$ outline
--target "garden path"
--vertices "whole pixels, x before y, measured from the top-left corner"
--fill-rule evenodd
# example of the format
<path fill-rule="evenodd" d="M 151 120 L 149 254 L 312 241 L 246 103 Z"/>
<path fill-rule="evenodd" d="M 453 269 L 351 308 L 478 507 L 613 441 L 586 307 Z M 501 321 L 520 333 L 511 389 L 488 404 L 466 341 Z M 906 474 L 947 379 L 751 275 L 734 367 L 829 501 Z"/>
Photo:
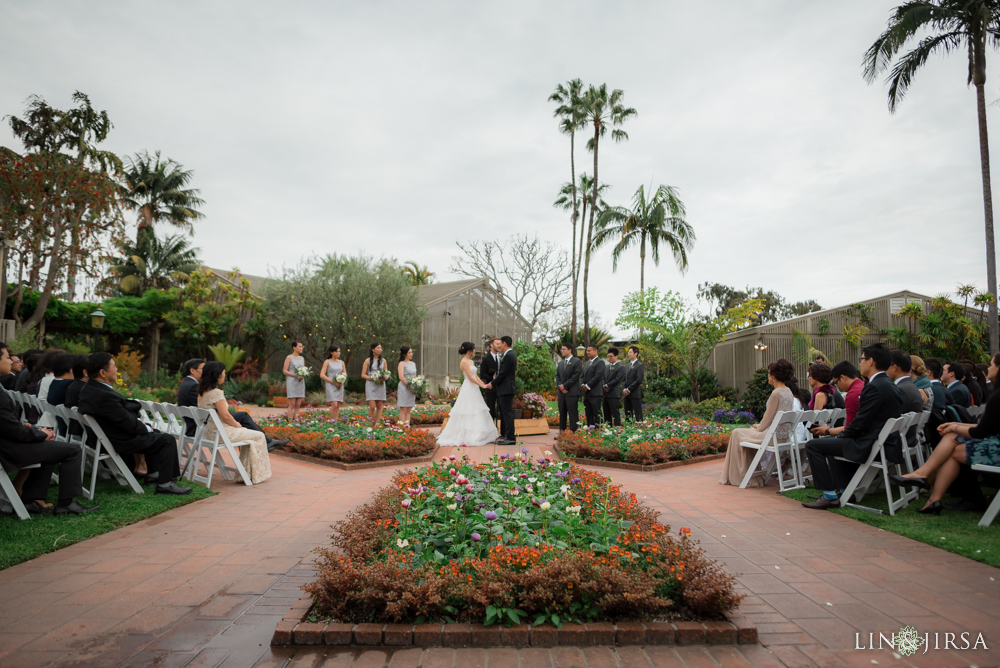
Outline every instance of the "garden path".
<path fill-rule="evenodd" d="M 740 574 L 740 590 L 747 595 L 740 612 L 758 625 L 762 646 L 723 647 L 447 650 L 272 650 L 267 646 L 276 623 L 299 596 L 299 586 L 312 578 L 311 550 L 326 543 L 329 527 L 391 478 L 391 468 L 348 472 L 273 456 L 271 481 L 251 488 L 225 483 L 217 485 L 221 494 L 0 572 L 0 666 L 17 666 L 425 666 L 521 666 L 823 666 L 999 666 L 1000 657 L 1000 570 L 828 513 L 803 510 L 798 503 L 775 495 L 773 489 L 741 490 L 716 484 L 722 463 L 717 461 L 651 473 L 607 469 L 606 473 L 662 513 L 662 520 L 677 529 L 687 525 L 709 554 Z M 855 633 L 892 633 L 907 624 L 932 632 L 983 631 L 991 651 L 933 651 L 904 660 L 887 651 L 855 651 Z M 541 456 L 552 444 L 551 436 L 524 439 L 534 455 Z M 477 459 L 492 455 L 492 447 L 470 450 Z"/>

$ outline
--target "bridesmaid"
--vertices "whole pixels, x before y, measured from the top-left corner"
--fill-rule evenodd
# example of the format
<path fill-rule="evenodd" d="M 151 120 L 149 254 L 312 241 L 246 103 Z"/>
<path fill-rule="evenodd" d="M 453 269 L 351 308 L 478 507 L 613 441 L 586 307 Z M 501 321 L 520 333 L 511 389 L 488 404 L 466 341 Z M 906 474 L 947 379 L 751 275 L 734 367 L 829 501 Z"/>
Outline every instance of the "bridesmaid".
<path fill-rule="evenodd" d="M 286 377 L 286 393 L 288 400 L 288 407 L 286 411 L 286 420 L 290 422 L 298 417 L 301 404 L 305 396 L 305 379 L 297 376 L 295 369 L 306 365 L 302 352 L 304 348 L 303 343 L 299 341 L 292 341 L 292 353 L 285 358 L 283 366 L 283 373 Z"/>
<path fill-rule="evenodd" d="M 384 381 L 375 382 L 369 374 L 375 371 L 385 370 L 387 367 L 386 362 L 382 355 L 383 350 L 381 344 L 376 342 L 371 344 L 369 355 L 363 364 L 361 375 L 366 382 L 365 394 L 369 409 L 368 416 L 373 425 L 378 424 L 381 420 L 383 407 L 386 399 L 386 389 Z"/>
<path fill-rule="evenodd" d="M 344 384 L 336 382 L 335 377 L 344 371 L 344 364 L 339 359 L 340 355 L 339 346 L 333 344 L 328 349 L 328 359 L 325 360 L 320 372 L 320 377 L 324 384 L 326 395 L 326 401 L 330 408 L 331 419 L 335 421 L 339 419 L 340 406 L 344 399 Z"/>
<path fill-rule="evenodd" d="M 405 427 L 410 427 L 411 412 L 416 403 L 416 395 L 410 390 L 409 383 L 417 374 L 416 365 L 412 362 L 413 350 L 408 346 L 403 345 L 400 349 L 397 372 L 399 380 L 397 391 L 397 406 L 399 410 L 398 425 Z"/>

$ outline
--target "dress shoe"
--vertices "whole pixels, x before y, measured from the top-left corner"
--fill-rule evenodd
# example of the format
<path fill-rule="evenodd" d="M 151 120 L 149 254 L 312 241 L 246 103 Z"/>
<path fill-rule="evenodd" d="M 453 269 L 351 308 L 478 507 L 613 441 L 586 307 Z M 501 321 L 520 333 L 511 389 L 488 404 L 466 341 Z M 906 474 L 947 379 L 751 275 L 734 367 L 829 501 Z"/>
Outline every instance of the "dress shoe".
<path fill-rule="evenodd" d="M 832 508 L 840 508 L 840 499 L 830 499 L 822 495 L 817 501 L 811 502 L 802 502 L 802 506 L 807 508 L 824 510 Z"/>
<path fill-rule="evenodd" d="M 501 439 L 496 442 L 497 445 L 516 445 L 516 440 L 511 440 Z"/>
<path fill-rule="evenodd" d="M 136 477 L 140 484 L 154 484 L 158 482 L 159 478 L 159 472 L 153 472 L 155 473 L 140 474 L 136 474 L 135 478 Z"/>
<path fill-rule="evenodd" d="M 99 510 L 101 509 L 101 505 L 94 505 L 89 507 L 85 507 L 74 501 L 67 506 L 57 506 L 54 511 L 55 515 L 73 514 L 77 515 Z"/>
<path fill-rule="evenodd" d="M 268 443 L 267 448 L 269 452 L 281 447 L 289 443 L 289 439 L 282 440 L 272 440 Z"/>
<path fill-rule="evenodd" d="M 50 508 L 42 506 L 36 501 L 32 501 L 32 502 L 24 504 L 26 510 L 31 514 L 50 514 L 54 511 Z"/>
<path fill-rule="evenodd" d="M 890 473 L 889 478 L 892 482 L 899 486 L 907 487 L 911 486 L 923 489 L 927 489 L 929 486 L 926 478 L 909 478 Z"/>
<path fill-rule="evenodd" d="M 984 503 L 978 503 L 968 499 L 964 499 L 956 503 L 942 502 L 943 509 L 946 509 L 960 511 L 984 512 L 988 506 Z"/>
<path fill-rule="evenodd" d="M 923 508 L 918 509 L 917 512 L 921 514 L 927 514 L 940 515 L 943 508 L 943 504 L 939 501 L 935 501 L 927 506 Z"/>
<path fill-rule="evenodd" d="M 157 485 L 155 492 L 157 494 L 164 494 L 185 495 L 191 493 L 193 488 L 187 487 L 181 487 L 172 481 L 166 483 Z"/>

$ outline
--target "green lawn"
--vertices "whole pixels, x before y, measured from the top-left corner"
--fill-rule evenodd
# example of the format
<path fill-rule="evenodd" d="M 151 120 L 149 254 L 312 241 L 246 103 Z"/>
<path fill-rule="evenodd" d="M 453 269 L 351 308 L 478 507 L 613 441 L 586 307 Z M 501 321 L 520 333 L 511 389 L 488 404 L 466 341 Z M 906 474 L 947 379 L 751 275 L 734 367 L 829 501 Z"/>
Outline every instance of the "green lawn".
<path fill-rule="evenodd" d="M 13 514 L 0 513 L 0 569 L 4 569 L 44 554 L 136 522 L 163 512 L 217 494 L 197 483 L 181 482 L 194 488 L 191 494 L 184 496 L 154 494 L 154 485 L 145 485 L 145 494 L 137 495 L 128 487 L 120 486 L 115 480 L 99 480 L 94 502 L 102 506 L 102 510 L 76 516 L 32 515 L 32 519 L 23 521 Z M 47 501 L 54 504 L 57 496 L 57 489 L 52 487 Z M 84 500 L 84 505 L 92 505 L 89 501 Z"/>
<path fill-rule="evenodd" d="M 865 496 L 862 502 L 866 506 L 883 510 L 884 515 L 851 508 L 836 509 L 832 511 L 886 531 L 892 532 L 1000 568 L 1000 519 L 989 527 L 977 526 L 984 512 L 951 511 L 945 508 L 939 516 L 919 514 L 915 512 L 927 502 L 925 494 L 890 517 L 884 491 L 880 489 Z M 798 501 L 813 501 L 819 492 L 812 488 L 788 491 L 785 496 Z"/>

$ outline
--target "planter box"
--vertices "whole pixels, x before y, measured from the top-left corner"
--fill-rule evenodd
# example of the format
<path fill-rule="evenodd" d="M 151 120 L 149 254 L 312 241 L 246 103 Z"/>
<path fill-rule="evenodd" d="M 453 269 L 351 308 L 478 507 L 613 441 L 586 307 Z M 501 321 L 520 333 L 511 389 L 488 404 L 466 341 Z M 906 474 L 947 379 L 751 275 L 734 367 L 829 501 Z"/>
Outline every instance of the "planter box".
<path fill-rule="evenodd" d="M 281 396 L 274 396 L 272 399 L 275 408 L 288 408 L 288 401 L 287 397 Z"/>
<path fill-rule="evenodd" d="M 532 419 L 515 419 L 515 433 L 517 436 L 538 435 L 544 435 L 549 433 L 550 427 L 546 418 L 534 418 Z M 446 417 L 442 423 L 442 430 L 447 423 L 449 418 Z M 498 437 L 499 435 L 499 421 L 498 424 Z"/>

